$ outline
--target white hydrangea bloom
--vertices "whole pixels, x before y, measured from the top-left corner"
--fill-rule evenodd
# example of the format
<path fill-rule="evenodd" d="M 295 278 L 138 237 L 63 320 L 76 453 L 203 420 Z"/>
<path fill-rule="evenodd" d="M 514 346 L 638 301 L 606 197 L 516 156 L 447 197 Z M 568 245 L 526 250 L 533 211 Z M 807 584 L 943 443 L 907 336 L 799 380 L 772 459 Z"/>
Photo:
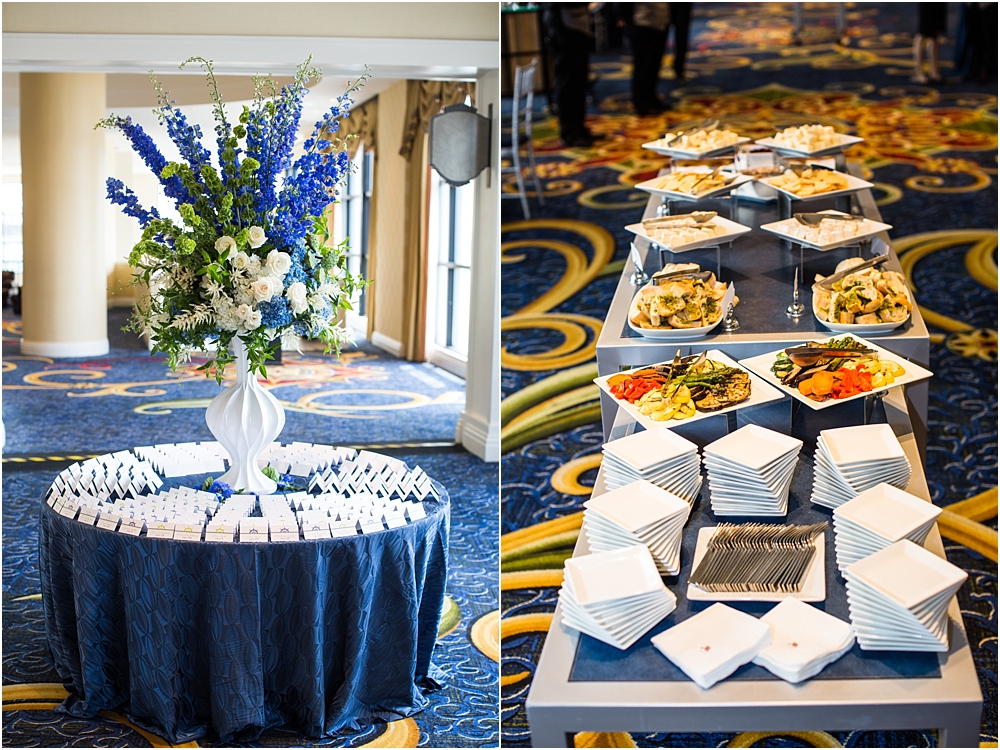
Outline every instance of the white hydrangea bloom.
<path fill-rule="evenodd" d="M 255 278 L 261 275 L 262 269 L 262 264 L 260 258 L 252 254 L 249 258 L 249 262 L 246 270 L 248 277 Z"/>
<path fill-rule="evenodd" d="M 218 324 L 221 329 L 228 331 L 238 331 L 241 321 L 237 313 L 237 308 L 230 297 L 224 294 L 220 294 L 217 298 L 213 299 L 212 306 Z"/>

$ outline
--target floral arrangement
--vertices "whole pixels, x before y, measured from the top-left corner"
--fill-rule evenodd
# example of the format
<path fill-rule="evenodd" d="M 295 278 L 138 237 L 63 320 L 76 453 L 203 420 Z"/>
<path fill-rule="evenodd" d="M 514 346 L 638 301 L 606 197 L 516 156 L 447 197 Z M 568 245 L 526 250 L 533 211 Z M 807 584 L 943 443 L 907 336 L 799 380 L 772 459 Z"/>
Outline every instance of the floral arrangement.
<path fill-rule="evenodd" d="M 196 56 L 181 64 L 200 63 L 206 72 L 214 110 L 218 165 L 213 164 L 210 151 L 201 144 L 201 127 L 190 124 L 150 72 L 158 99 L 157 116 L 181 154 L 182 162 L 167 162 L 148 134 L 128 117 L 111 115 L 96 126 L 118 128 L 159 179 L 166 196 L 174 201 L 181 222 L 160 216 L 155 208 L 143 209 L 135 193 L 114 177 L 107 180 L 108 199 L 140 222 L 144 232 L 128 258 L 136 281 L 147 286 L 150 293 L 141 300 L 128 330 L 150 335 L 155 351 L 165 353 L 172 369 L 214 340 L 215 357 L 200 368 L 221 383 L 226 365 L 235 360 L 229 346 L 236 337 L 245 344 L 250 371 L 267 375 L 263 364 L 275 349 L 274 339 L 286 331 L 326 341 L 328 352 L 349 341 L 349 332 L 334 323 L 337 311 L 350 308 L 350 296 L 365 282 L 347 271 L 346 245 L 331 246 L 325 214 L 351 164 L 341 142 L 333 137 L 352 102 L 350 96 L 366 80 L 367 74 L 350 87 L 316 124 L 299 157 L 291 161 L 308 82 L 322 73 L 307 60 L 297 68 L 293 83 L 281 87 L 269 76 L 254 76 L 254 99 L 231 124 L 221 98 L 211 61 Z"/>

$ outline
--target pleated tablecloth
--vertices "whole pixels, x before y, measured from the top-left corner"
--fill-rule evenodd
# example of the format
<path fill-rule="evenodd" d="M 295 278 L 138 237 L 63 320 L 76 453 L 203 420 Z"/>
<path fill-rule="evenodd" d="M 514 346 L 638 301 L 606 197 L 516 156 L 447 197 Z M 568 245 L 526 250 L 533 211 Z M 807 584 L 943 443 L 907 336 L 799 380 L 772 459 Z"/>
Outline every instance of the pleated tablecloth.
<path fill-rule="evenodd" d="M 426 499 L 427 517 L 397 529 L 344 538 L 288 543 L 212 543 L 132 537 L 61 517 L 42 501 L 39 537 L 39 558 L 46 631 L 56 667 L 70 695 L 59 709 L 77 717 L 92 717 L 102 710 L 124 711 L 133 722 L 178 744 L 216 733 L 221 741 L 255 739 L 267 728 L 285 726 L 318 738 L 374 718 L 393 720 L 416 713 L 428 704 L 422 689 L 434 687 L 431 661 L 446 585 L 450 501 L 440 486 L 441 500 Z"/>

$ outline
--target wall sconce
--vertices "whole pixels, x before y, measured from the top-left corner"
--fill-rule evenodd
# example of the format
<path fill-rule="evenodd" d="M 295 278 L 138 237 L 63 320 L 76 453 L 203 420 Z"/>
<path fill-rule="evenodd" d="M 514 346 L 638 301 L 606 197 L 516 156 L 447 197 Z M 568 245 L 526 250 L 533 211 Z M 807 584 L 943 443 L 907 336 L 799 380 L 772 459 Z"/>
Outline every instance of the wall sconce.
<path fill-rule="evenodd" d="M 467 184 L 483 170 L 491 167 L 491 150 L 492 107 L 490 103 L 487 117 L 482 116 L 476 109 L 463 104 L 455 104 L 431 118 L 429 129 L 429 163 L 445 181 L 456 187 Z M 490 185 L 488 171 L 487 186 Z"/>

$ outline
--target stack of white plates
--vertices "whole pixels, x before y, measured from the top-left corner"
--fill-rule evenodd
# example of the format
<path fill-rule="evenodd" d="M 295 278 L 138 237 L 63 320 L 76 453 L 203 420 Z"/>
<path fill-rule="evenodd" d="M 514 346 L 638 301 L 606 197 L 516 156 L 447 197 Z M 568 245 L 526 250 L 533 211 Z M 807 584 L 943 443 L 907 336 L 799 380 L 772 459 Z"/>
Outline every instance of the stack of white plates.
<path fill-rule="evenodd" d="M 860 646 L 865 650 L 910 651 L 948 651 L 948 609 L 951 598 L 968 576 L 959 568 L 909 540 L 902 540 L 856 562 L 844 569 L 851 620 Z"/>
<path fill-rule="evenodd" d="M 654 637 L 651 644 L 703 689 L 707 689 L 734 672 L 742 665 L 750 661 L 764 648 L 770 644 L 772 635 L 770 626 L 754 617 L 721 603 L 717 603 Z"/>
<path fill-rule="evenodd" d="M 645 480 L 640 480 L 587 501 L 585 505 L 583 528 L 592 552 L 606 551 L 643 544 L 650 550 L 660 575 L 677 575 L 680 570 L 680 551 L 682 530 L 692 507 L 683 499 Z"/>
<path fill-rule="evenodd" d="M 639 479 L 646 480 L 690 502 L 698 495 L 702 482 L 700 471 L 701 466 L 696 445 L 665 428 L 641 431 L 606 444 L 603 449 L 604 455 L 603 466 L 605 483 L 608 489 L 616 489 Z"/>
<path fill-rule="evenodd" d="M 815 455 L 812 503 L 834 508 L 854 498 L 864 491 L 884 482 L 904 489 L 909 482 L 911 467 L 898 440 L 888 424 L 873 424 L 824 430 L 820 434 Z"/>
<path fill-rule="evenodd" d="M 626 649 L 676 608 L 676 598 L 662 582 L 651 554 L 643 544 L 616 550 L 567 559 L 564 572 L 564 584 L 559 596 L 564 624 L 620 649 Z"/>
<path fill-rule="evenodd" d="M 908 539 L 918 544 L 922 544 L 942 510 L 932 504 L 886 483 L 881 483 L 834 509 L 833 520 L 836 537 L 837 566 L 842 570 L 857 561 L 903 539 Z"/>
<path fill-rule="evenodd" d="M 716 516 L 784 516 L 787 512 L 789 490 L 797 458 L 802 445 L 802 441 L 751 423 L 706 446 L 704 450 L 712 510 Z"/>
<path fill-rule="evenodd" d="M 851 625 L 797 599 L 786 599 L 759 619 L 771 626 L 772 634 L 771 644 L 759 652 L 753 659 L 753 663 L 763 667 L 782 679 L 792 683 L 797 683 L 814 676 L 852 649 L 855 640 Z"/>

